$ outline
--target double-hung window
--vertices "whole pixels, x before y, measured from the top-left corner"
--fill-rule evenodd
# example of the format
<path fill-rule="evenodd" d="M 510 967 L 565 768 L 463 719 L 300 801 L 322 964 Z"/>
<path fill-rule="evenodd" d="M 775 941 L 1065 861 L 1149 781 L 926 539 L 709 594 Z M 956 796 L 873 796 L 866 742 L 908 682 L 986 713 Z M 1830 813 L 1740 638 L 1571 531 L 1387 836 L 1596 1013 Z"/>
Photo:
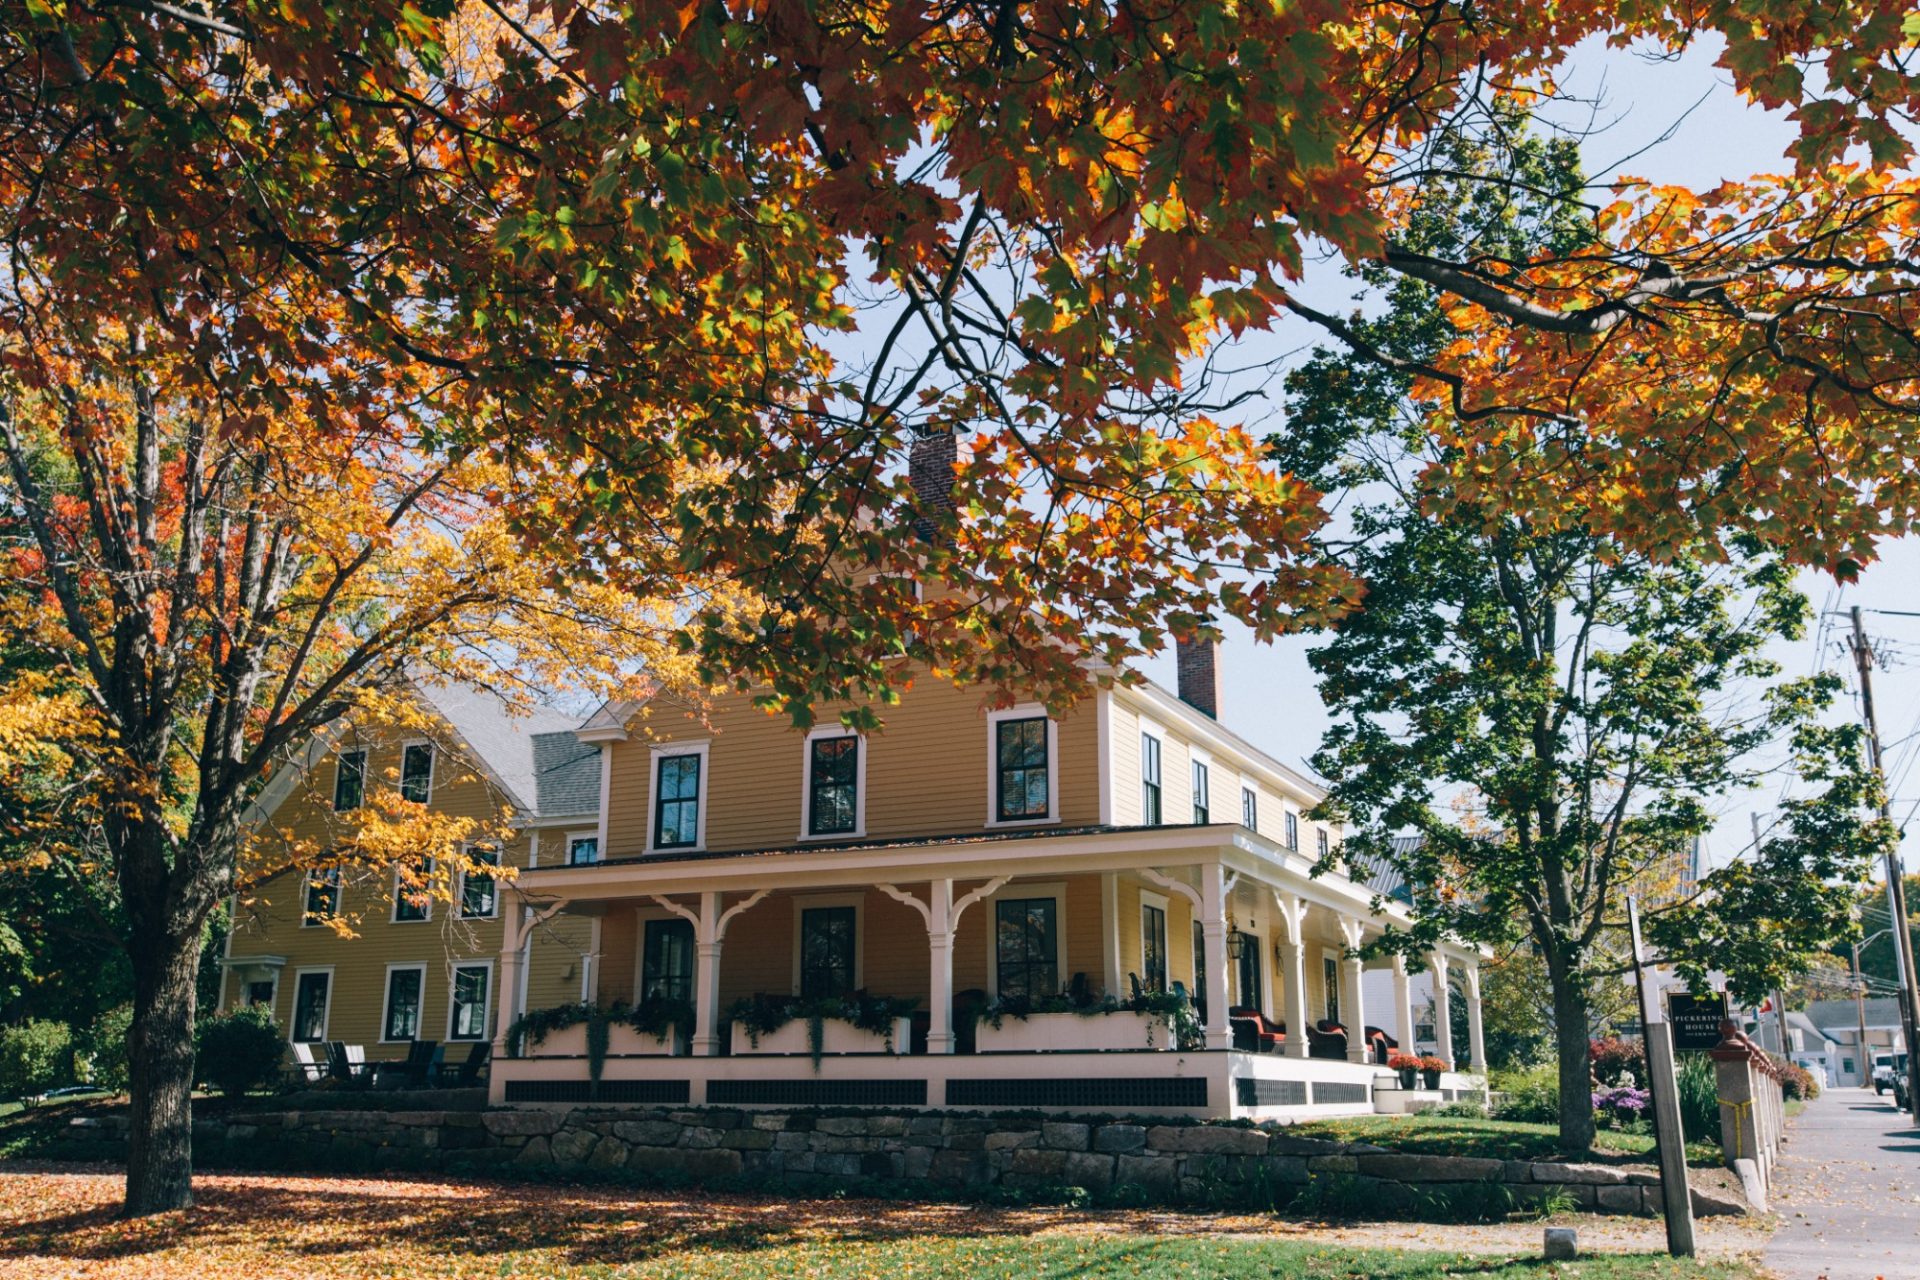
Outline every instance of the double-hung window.
<path fill-rule="evenodd" d="M 567 843 L 567 865 L 587 865 L 597 861 L 599 854 L 599 843 L 597 835 L 570 836 Z"/>
<path fill-rule="evenodd" d="M 1330 841 L 1328 832 L 1324 829 L 1318 829 L 1316 833 L 1317 854 L 1320 859 L 1324 860 L 1330 855 Z"/>
<path fill-rule="evenodd" d="M 472 1041 L 487 1038 L 487 1011 L 491 972 L 490 962 L 454 965 L 452 976 L 451 1006 L 448 1039 Z"/>
<path fill-rule="evenodd" d="M 995 953 L 998 994 L 1002 997 L 1023 997 L 1038 999 L 1056 995 L 1060 990 L 1058 900 L 1052 897 L 1000 900 L 995 903 Z"/>
<path fill-rule="evenodd" d="M 299 1043 L 320 1043 L 326 1039 L 331 979 L 331 971 L 316 970 L 300 972 L 297 976 L 295 997 L 290 1039 Z"/>
<path fill-rule="evenodd" d="M 1051 816 L 1048 738 L 1048 719 L 1042 716 L 1002 720 L 995 722 L 996 817 L 1000 821 L 1043 820 Z"/>
<path fill-rule="evenodd" d="M 1142 980 L 1150 991 L 1166 991 L 1168 987 L 1166 913 L 1164 907 L 1142 902 Z"/>
<path fill-rule="evenodd" d="M 302 925 L 319 925 L 335 918 L 340 911 L 340 890 L 342 875 L 340 867 L 314 868 L 307 875 Z"/>
<path fill-rule="evenodd" d="M 1193 813 L 1192 819 L 1195 824 L 1206 825 L 1210 820 L 1209 779 L 1209 767 L 1205 762 L 1195 759 L 1192 764 Z"/>
<path fill-rule="evenodd" d="M 420 1035 L 425 969 L 420 965 L 393 966 L 388 969 L 385 1011 L 382 1026 L 382 1040 L 390 1042 L 416 1040 Z"/>
<path fill-rule="evenodd" d="M 395 923 L 420 922 L 429 920 L 431 912 L 431 893 L 434 865 L 433 858 L 422 859 L 411 868 L 396 868 L 393 919 Z"/>
<path fill-rule="evenodd" d="M 656 766 L 654 846 L 659 849 L 691 848 L 698 845 L 702 755 L 694 752 L 659 755 Z"/>
<path fill-rule="evenodd" d="M 1150 826 L 1160 825 L 1163 821 L 1161 759 L 1161 742 L 1156 736 L 1143 733 L 1141 742 L 1142 824 Z"/>
<path fill-rule="evenodd" d="M 1323 956 L 1323 984 L 1326 1020 L 1336 1024 L 1340 1024 L 1340 996 L 1338 963 L 1332 955 Z"/>
<path fill-rule="evenodd" d="M 1284 827 L 1285 831 L 1285 843 L 1288 848 L 1298 850 L 1299 844 L 1298 815 L 1289 810 L 1285 815 Z"/>
<path fill-rule="evenodd" d="M 803 998 L 816 999 L 846 995 L 855 989 L 856 909 L 851 906 L 803 908 L 801 915 L 800 993 Z"/>
<path fill-rule="evenodd" d="M 364 800 L 365 775 L 367 758 L 367 751 L 361 750 L 341 751 L 336 758 L 336 771 L 333 807 L 336 812 L 347 812 L 359 808 Z"/>
<path fill-rule="evenodd" d="M 493 875 L 469 867 L 462 874 L 460 902 L 460 916 L 465 919 L 493 918 L 497 904 L 496 880 Z M 499 863 L 498 849 L 469 849 L 467 856 L 469 862 L 497 867 Z"/>
<path fill-rule="evenodd" d="M 1251 788 L 1243 787 L 1241 796 L 1242 804 L 1242 825 L 1253 831 L 1258 831 L 1258 814 L 1257 793 Z"/>
<path fill-rule="evenodd" d="M 430 801 L 434 766 L 434 747 L 429 743 L 419 742 L 406 745 L 403 750 L 400 789 L 403 800 L 424 804 Z"/>
<path fill-rule="evenodd" d="M 860 740 L 856 735 L 813 738 L 808 745 L 808 835 L 815 836 L 855 833 L 858 829 L 858 789 Z"/>
<path fill-rule="evenodd" d="M 647 920 L 644 936 L 641 999 L 673 999 L 690 1001 L 693 996 L 694 968 L 694 933 L 692 922 L 679 918 Z"/>

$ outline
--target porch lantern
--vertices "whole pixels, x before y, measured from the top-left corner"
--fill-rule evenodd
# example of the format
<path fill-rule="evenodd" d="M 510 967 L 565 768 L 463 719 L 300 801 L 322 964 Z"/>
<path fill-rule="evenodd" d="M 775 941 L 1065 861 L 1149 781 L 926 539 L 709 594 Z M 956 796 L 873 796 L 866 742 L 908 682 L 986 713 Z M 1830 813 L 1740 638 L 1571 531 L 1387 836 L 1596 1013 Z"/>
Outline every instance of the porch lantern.
<path fill-rule="evenodd" d="M 1233 929 L 1228 934 L 1226 940 L 1227 957 L 1236 964 L 1245 957 L 1253 940 L 1251 936 L 1237 929 Z"/>

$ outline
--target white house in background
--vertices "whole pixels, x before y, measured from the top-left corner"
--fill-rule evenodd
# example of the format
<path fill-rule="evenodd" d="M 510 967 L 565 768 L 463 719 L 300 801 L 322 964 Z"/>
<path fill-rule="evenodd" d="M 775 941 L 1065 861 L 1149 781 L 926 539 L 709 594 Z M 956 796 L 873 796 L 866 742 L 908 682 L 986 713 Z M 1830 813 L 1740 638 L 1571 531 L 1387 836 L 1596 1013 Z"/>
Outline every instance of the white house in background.
<path fill-rule="evenodd" d="M 1851 999 L 1813 1001 L 1801 1016 L 1826 1041 L 1833 1085 L 1860 1086 L 1869 1084 L 1873 1056 L 1900 1051 L 1904 1043 L 1897 998 L 1886 997 L 1858 1001 Z M 1866 1052 L 1860 1052 L 1861 1021 L 1865 1022 Z M 1767 1044 L 1776 1043 L 1778 1034 L 1769 1029 Z M 1771 1025 L 1771 1014 L 1761 1021 Z M 1790 1015 L 1790 1030 L 1795 1025 Z"/>

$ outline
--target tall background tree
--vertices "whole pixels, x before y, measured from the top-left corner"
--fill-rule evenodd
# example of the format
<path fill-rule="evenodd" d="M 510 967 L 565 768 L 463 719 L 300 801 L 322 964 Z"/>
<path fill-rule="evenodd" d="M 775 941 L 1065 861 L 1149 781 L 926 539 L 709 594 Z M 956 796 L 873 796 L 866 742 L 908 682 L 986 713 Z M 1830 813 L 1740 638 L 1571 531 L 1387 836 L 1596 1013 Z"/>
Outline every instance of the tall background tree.
<path fill-rule="evenodd" d="M 475 0 L 179 4 L 27 3 L 0 30 L 0 343 L 12 408 L 9 504 L 37 513 L 24 578 L 55 603 L 65 676 L 100 724 L 107 843 L 148 852 L 119 878 L 138 966 L 178 990 L 190 922 L 224 882 L 231 809 L 181 795 L 235 795 L 338 689 L 319 670 L 481 639 L 475 617 L 499 567 L 527 568 L 558 600 L 607 582 L 633 600 L 668 600 L 701 680 L 761 689 L 768 706 L 805 721 L 821 698 L 850 697 L 869 720 L 897 694 L 903 651 L 954 677 L 1066 701 L 1086 684 L 1085 651 L 1114 662 L 1231 615 L 1260 633 L 1333 620 L 1354 598 L 1342 568 L 1307 554 L 1323 517 L 1314 487 L 1268 465 L 1205 357 L 1223 339 L 1304 315 L 1437 398 L 1455 497 L 1553 526 L 1569 510 L 1635 547 L 1665 549 L 1757 531 L 1799 558 L 1847 569 L 1920 510 L 1920 483 L 1890 440 L 1912 425 L 1914 189 L 1897 123 L 1920 105 L 1898 6 L 1739 0 L 1715 7 L 1448 3 L 1128 6 L 941 0 L 709 3 Z M 1801 122 L 1789 175 L 1697 194 L 1625 184 L 1589 220 L 1586 241 L 1523 258 L 1447 256 L 1403 234 L 1436 137 L 1498 131 L 1498 104 L 1532 100 L 1574 43 L 1601 33 L 1670 50 L 1716 35 L 1737 88 Z M 1298 296 L 1304 254 L 1315 245 L 1447 292 L 1451 341 L 1395 356 Z M 177 1001 L 134 1034 L 173 1092 L 136 1088 L 134 1211 L 182 1204 L 186 1186 Z M 459 533 L 407 583 L 355 602 L 365 567 L 479 511 L 498 516 L 499 540 Z M 913 432 L 967 431 L 950 506 L 921 504 L 899 465 Z M 907 591 L 906 568 L 952 590 Z"/>
<path fill-rule="evenodd" d="M 1547 979 L 1560 1074 L 1560 1133 L 1567 1150 L 1585 1151 L 1594 1138 L 1586 1053 L 1599 987 L 1621 977 L 1623 895 L 1640 893 L 1654 940 L 1692 978 L 1716 969 L 1745 994 L 1768 990 L 1849 932 L 1854 889 L 1887 834 L 1866 816 L 1876 795 L 1855 729 L 1825 723 L 1837 686 L 1830 677 L 1784 682 L 1763 652 L 1771 639 L 1798 635 L 1808 609 L 1787 567 L 1746 538 L 1712 551 L 1696 541 L 1649 554 L 1568 512 L 1549 525 L 1463 493 L 1451 451 L 1405 377 L 1324 350 L 1289 380 L 1291 417 L 1276 452 L 1320 486 L 1348 490 L 1347 529 L 1325 539 L 1327 557 L 1365 584 L 1366 599 L 1310 657 L 1334 723 L 1313 761 L 1332 786 L 1328 808 L 1354 823 L 1339 858 L 1387 860 L 1414 885 L 1415 923 L 1383 945 L 1422 952 L 1443 936 L 1508 946 L 1522 938 Z M 1497 172 L 1507 180 L 1496 188 L 1436 175 L 1410 218 L 1405 240 L 1437 255 L 1507 258 L 1577 253 L 1592 229 L 1568 218 L 1552 194 L 1581 186 L 1573 147 L 1527 138 L 1517 127 L 1498 149 L 1464 137 L 1438 158 L 1447 174 Z M 1672 874 L 1715 821 L 1715 803 L 1762 778 L 1777 748 L 1810 789 L 1760 847 L 1688 884 Z M 1367 282 L 1384 288 L 1386 311 L 1349 322 L 1370 346 L 1415 364 L 1452 339 L 1439 295 L 1425 284 L 1368 272 Z M 1415 847 L 1392 838 L 1410 830 L 1425 838 Z"/>

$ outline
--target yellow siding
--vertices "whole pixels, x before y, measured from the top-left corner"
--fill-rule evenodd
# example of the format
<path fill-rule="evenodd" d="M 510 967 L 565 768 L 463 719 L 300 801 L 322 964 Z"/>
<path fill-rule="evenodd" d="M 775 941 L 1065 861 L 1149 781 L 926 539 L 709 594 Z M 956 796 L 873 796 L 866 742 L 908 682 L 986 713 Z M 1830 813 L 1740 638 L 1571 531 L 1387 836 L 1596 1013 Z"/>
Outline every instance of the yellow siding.
<path fill-rule="evenodd" d="M 365 1045 L 370 1058 L 404 1056 L 405 1045 L 379 1043 L 389 966 L 400 964 L 425 964 L 421 1038 L 445 1039 L 449 1030 L 451 965 L 464 961 L 493 960 L 489 994 L 489 1034 L 497 1001 L 502 927 L 500 919 L 459 920 L 454 903 L 433 902 L 427 922 L 392 923 L 393 881 L 390 869 L 345 872 L 340 908 L 358 936 L 342 937 L 329 927 L 303 925 L 304 876 L 296 871 L 275 876 L 237 904 L 230 955 L 238 963 L 251 956 L 284 956 L 273 1008 L 283 1030 L 291 1018 L 299 969 L 333 969 L 327 1038 Z M 336 756 L 330 753 L 319 760 L 282 803 L 272 819 L 273 831 L 323 847 L 344 832 L 346 819 L 332 811 Z M 578 998 L 578 964 L 587 944 L 584 921 L 554 921 L 535 939 L 527 999 L 531 1007 Z M 482 775 L 437 742 L 431 805 L 441 813 L 492 821 L 504 811 L 503 797 Z M 402 742 L 418 734 L 362 734 L 345 745 L 368 748 L 368 787 L 397 780 Z M 530 842 L 523 832 L 502 851 L 506 865 L 525 867 Z M 224 980 L 223 1005 L 231 1008 L 243 998 L 245 979 L 235 970 Z M 572 969 L 571 989 L 564 975 Z"/>
<path fill-rule="evenodd" d="M 609 795 L 607 857 L 635 856 L 647 851 L 653 744 L 708 740 L 705 848 L 717 850 L 789 847 L 802 840 L 805 736 L 782 719 L 753 707 L 747 694 L 721 697 L 702 724 L 664 704 L 644 711 L 632 724 L 634 737 L 613 747 Z M 885 729 L 866 738 L 866 837 L 875 840 L 966 832 L 985 828 L 989 819 L 989 730 L 978 693 L 922 676 L 887 713 Z M 1094 824 L 1099 818 L 1099 750 L 1097 714 L 1090 700 L 1057 722 L 1060 825 Z M 831 723 L 835 711 L 825 708 L 820 722 Z"/>

